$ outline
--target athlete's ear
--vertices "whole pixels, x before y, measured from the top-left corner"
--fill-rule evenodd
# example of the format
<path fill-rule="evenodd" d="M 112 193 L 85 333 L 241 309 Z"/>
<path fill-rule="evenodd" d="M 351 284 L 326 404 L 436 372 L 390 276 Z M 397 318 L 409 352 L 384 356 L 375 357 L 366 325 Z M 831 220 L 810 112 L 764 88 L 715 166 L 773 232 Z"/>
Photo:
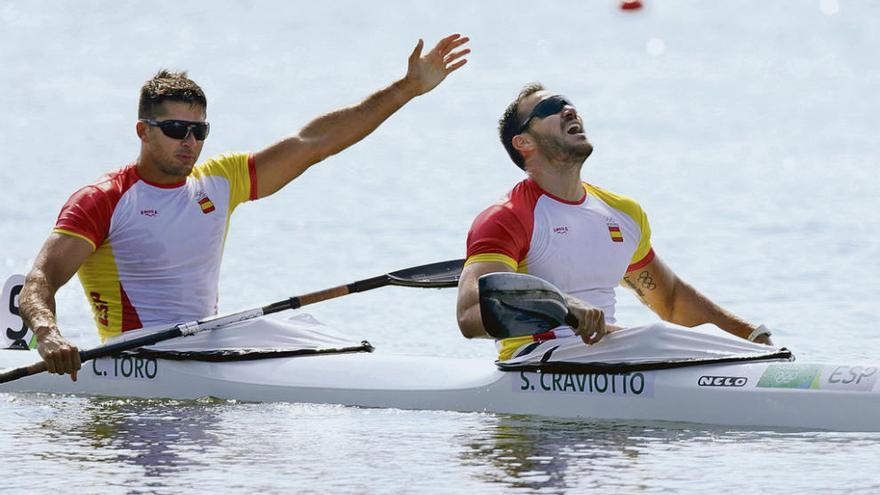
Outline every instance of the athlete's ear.
<path fill-rule="evenodd" d="M 524 134 L 517 134 L 512 139 L 512 144 L 514 148 L 522 154 L 526 152 L 532 152 L 534 149 L 534 142 L 531 136 Z"/>
<path fill-rule="evenodd" d="M 147 131 L 148 125 L 143 122 L 139 121 L 136 124 L 136 132 L 139 138 L 143 142 L 148 141 Z"/>

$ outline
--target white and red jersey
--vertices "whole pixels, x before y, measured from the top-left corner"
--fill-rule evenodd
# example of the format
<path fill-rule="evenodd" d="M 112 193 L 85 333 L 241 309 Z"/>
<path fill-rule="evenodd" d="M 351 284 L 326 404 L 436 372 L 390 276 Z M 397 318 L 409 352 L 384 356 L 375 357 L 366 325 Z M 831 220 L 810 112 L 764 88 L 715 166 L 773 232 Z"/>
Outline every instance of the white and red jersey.
<path fill-rule="evenodd" d="M 612 193 L 583 182 L 586 193 L 581 202 L 571 202 L 556 197 L 544 191 L 532 179 L 526 179 L 515 186 L 506 198 L 485 210 L 475 220 L 468 235 L 466 264 L 484 261 L 503 262 L 517 272 L 532 274 L 550 282 L 564 292 L 603 310 L 607 324 L 615 322 L 615 288 L 626 273 L 647 265 L 655 257 L 650 242 L 650 229 L 647 217 L 639 205 L 632 199 Z"/>
<path fill-rule="evenodd" d="M 54 231 L 83 239 L 93 246 L 94 250 L 77 272 L 91 306 L 102 339 L 133 329 L 199 319 L 217 312 L 219 271 L 230 215 L 238 204 L 258 197 L 253 156 L 245 154 L 220 155 L 197 165 L 187 179 L 177 184 L 165 185 L 150 183 L 140 177 L 134 164 L 116 170 L 74 193 L 61 210 Z"/>

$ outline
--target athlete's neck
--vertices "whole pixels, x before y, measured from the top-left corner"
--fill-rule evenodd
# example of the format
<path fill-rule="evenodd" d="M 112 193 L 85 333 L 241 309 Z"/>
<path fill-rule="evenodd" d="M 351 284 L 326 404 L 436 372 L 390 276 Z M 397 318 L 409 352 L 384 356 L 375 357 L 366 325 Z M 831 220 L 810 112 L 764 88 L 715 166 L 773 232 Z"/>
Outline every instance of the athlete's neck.
<path fill-rule="evenodd" d="M 575 167 L 560 169 L 553 169 L 546 167 L 536 167 L 533 169 L 529 168 L 527 172 L 530 178 L 534 181 L 546 192 L 565 201 L 580 202 L 586 193 L 582 185 L 580 174 L 581 167 Z"/>

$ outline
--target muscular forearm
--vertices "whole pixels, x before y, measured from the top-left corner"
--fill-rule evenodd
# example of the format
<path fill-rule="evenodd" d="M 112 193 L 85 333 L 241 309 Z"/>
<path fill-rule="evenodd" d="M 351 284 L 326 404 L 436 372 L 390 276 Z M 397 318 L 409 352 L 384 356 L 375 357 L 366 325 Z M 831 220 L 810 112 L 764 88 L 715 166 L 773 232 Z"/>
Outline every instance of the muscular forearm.
<path fill-rule="evenodd" d="M 481 276 L 490 273 L 514 271 L 510 266 L 500 262 L 476 262 L 465 266 L 460 277 L 457 307 L 457 319 L 460 331 L 467 338 L 493 338 L 487 334 L 483 325 L 480 304 L 480 297 L 478 281 Z"/>
<path fill-rule="evenodd" d="M 38 350 L 46 366 L 46 370 L 52 373 L 62 374 L 69 373 L 74 382 L 77 378 L 77 373 L 81 366 L 81 358 L 77 347 L 68 342 L 61 334 L 57 327 L 55 313 L 55 301 L 54 296 L 58 288 L 53 286 L 46 275 L 36 267 L 28 276 L 24 287 L 20 295 L 20 306 L 22 318 L 35 332 L 38 344 Z"/>
<path fill-rule="evenodd" d="M 731 313 L 713 302 L 690 285 L 678 279 L 675 284 L 668 306 L 666 315 L 660 315 L 664 320 L 688 327 L 693 327 L 705 323 L 711 323 L 732 334 L 745 338 L 749 336 L 753 328 L 748 322 Z"/>
<path fill-rule="evenodd" d="M 45 274 L 40 270 L 34 269 L 28 275 L 20 296 L 20 310 L 22 318 L 26 324 L 36 332 L 42 332 L 46 329 L 57 330 L 56 317 L 56 305 L 54 296 L 57 289 L 50 284 Z"/>
<path fill-rule="evenodd" d="M 304 126 L 299 132 L 255 153 L 253 161 L 258 185 L 258 198 L 272 195 L 312 166 L 358 142 L 375 130 L 378 126 L 410 100 L 431 90 L 443 81 L 448 74 L 462 66 L 467 60 L 462 58 L 469 50 L 457 50 L 469 40 L 455 33 L 443 39 L 427 54 L 422 56 L 423 41 L 419 41 L 408 59 L 407 72 L 403 78 L 374 93 L 357 105 L 344 108 L 319 116 Z"/>
<path fill-rule="evenodd" d="M 378 126 L 417 94 L 415 86 L 404 78 L 373 94 L 359 104 L 334 111 L 317 118 L 300 130 L 298 138 L 311 145 L 316 154 L 313 160 L 318 161 L 335 154 L 356 143 L 374 131 Z"/>
<path fill-rule="evenodd" d="M 747 339 L 756 327 L 717 305 L 689 284 L 680 279 L 659 257 L 655 257 L 647 266 L 627 273 L 624 277 L 622 283 L 633 291 L 639 298 L 645 304 L 664 320 L 684 326 L 691 327 L 706 323 L 711 323 L 731 334 Z M 770 343 L 767 338 L 755 342 Z"/>
<path fill-rule="evenodd" d="M 69 373 L 74 381 L 81 366 L 81 359 L 77 347 L 62 337 L 57 327 L 55 295 L 58 289 L 68 281 L 92 251 L 92 245 L 81 238 L 57 233 L 53 233 L 49 237 L 38 255 L 33 268 L 28 275 L 20 296 L 20 307 L 22 318 L 35 332 L 38 344 L 38 350 L 49 372 L 62 374 Z"/>
<path fill-rule="evenodd" d="M 491 338 L 485 331 L 482 321 L 479 304 L 474 304 L 466 308 L 459 308 L 458 313 L 458 322 L 461 333 L 467 338 Z"/>

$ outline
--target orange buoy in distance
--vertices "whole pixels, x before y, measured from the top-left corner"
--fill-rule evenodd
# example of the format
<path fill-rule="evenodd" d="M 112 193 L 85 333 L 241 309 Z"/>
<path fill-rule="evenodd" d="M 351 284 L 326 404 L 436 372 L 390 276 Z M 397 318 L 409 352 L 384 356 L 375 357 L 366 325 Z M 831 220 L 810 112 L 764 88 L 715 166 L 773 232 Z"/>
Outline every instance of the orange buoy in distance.
<path fill-rule="evenodd" d="M 620 5 L 620 9 L 626 11 L 633 11 L 641 9 L 644 6 L 640 0 L 623 0 Z"/>

